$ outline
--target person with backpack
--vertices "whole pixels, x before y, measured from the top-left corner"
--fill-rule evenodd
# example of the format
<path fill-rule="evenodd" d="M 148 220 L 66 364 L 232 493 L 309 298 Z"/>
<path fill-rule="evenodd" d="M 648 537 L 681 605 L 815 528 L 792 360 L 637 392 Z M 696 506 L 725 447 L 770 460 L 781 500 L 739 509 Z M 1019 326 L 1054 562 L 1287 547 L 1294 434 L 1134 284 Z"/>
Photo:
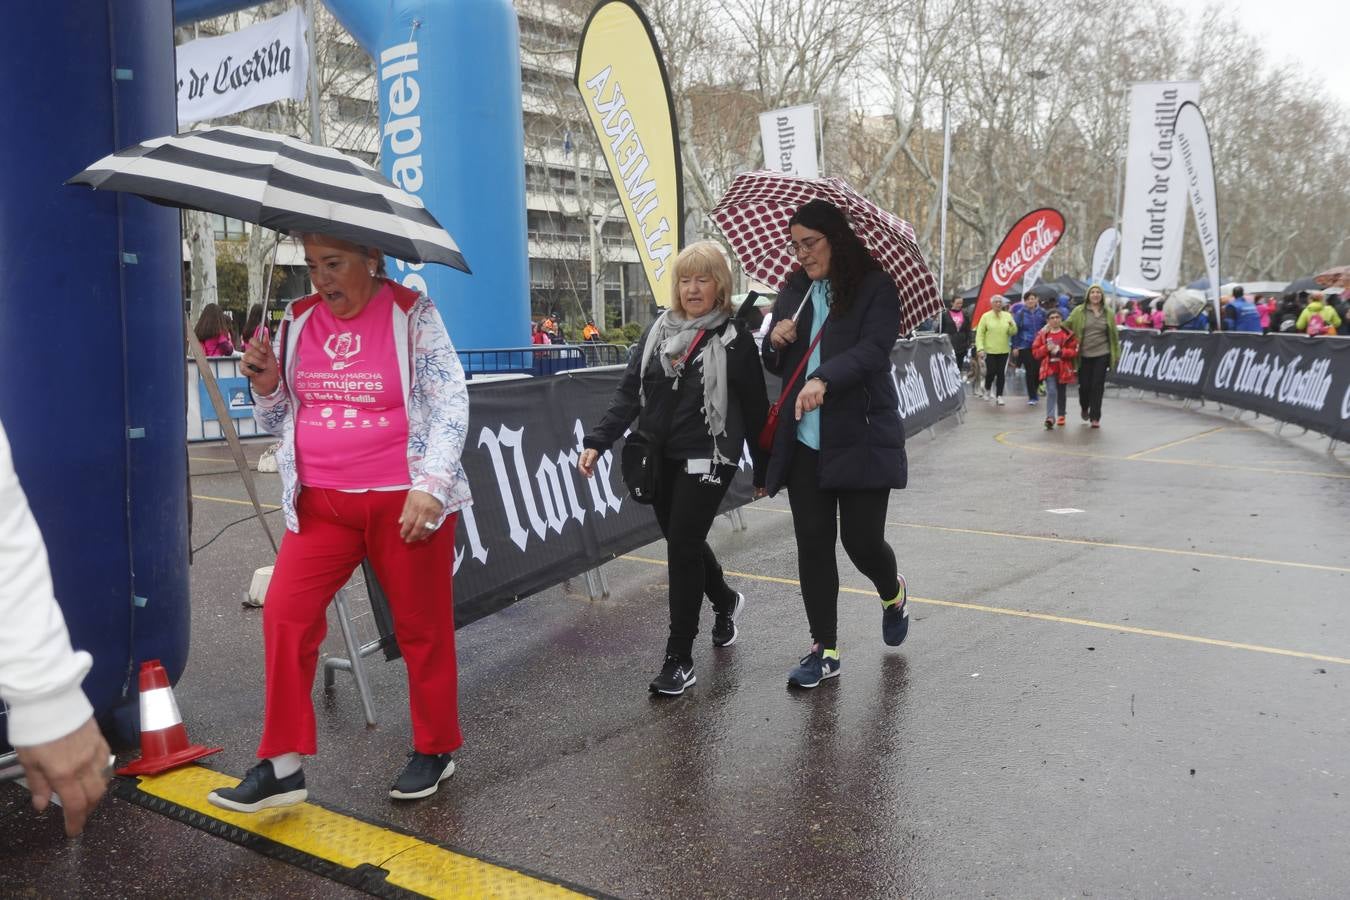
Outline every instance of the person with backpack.
<path fill-rule="evenodd" d="M 1333 306 L 1326 302 L 1324 294 L 1319 291 L 1310 294 L 1308 303 L 1297 319 L 1295 330 L 1313 336 L 1336 335 L 1343 321 Z"/>

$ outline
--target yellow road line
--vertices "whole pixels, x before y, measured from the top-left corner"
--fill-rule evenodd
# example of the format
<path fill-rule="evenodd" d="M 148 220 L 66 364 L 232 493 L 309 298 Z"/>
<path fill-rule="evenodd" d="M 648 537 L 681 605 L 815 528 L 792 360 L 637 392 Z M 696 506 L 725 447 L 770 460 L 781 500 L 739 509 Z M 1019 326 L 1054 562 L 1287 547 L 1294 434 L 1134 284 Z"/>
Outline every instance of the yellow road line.
<path fill-rule="evenodd" d="M 1350 658 L 1346 658 L 1264 646 L 1144 628 L 972 603 L 926 598 L 909 595 L 908 601 L 920 604 L 947 607 L 1104 630 L 1283 656 L 1350 666 Z M 796 586 L 801 582 L 793 579 L 727 570 L 725 574 L 757 581 Z M 667 561 L 631 555 L 619 556 L 620 559 L 662 566 L 668 566 Z M 840 592 L 876 597 L 876 592 L 871 589 L 859 589 L 841 585 Z"/>
<path fill-rule="evenodd" d="M 204 495 L 200 495 L 192 494 L 192 499 L 199 500 L 217 502 L 229 504 L 246 506 L 252 508 L 252 503 L 247 500 L 242 500 Z M 263 509 L 276 510 L 282 507 L 266 503 L 259 503 Z"/>
<path fill-rule="evenodd" d="M 895 527 L 1004 538 L 1036 542 L 1061 544 L 1130 551 L 1239 562 L 1340 573 L 1350 573 L 1350 567 L 1346 567 L 1253 557 L 1222 554 L 1195 550 L 1189 550 L 1079 539 L 1053 537 L 936 525 L 902 522 L 887 520 L 884 524 Z M 791 515 L 791 510 L 751 504 L 740 508 L 754 512 Z"/>
<path fill-rule="evenodd" d="M 1154 464 L 1192 466 L 1200 466 L 1208 469 L 1251 472 L 1267 475 L 1292 475 L 1333 479 L 1350 480 L 1350 474 L 1342 474 L 1291 469 L 1222 464 L 1201 460 L 1182 460 L 1147 458 L 1135 459 L 1129 456 L 1117 456 L 1052 447 L 1040 447 L 1016 443 L 1007 439 L 1007 435 L 1025 433 L 1028 429 L 1013 429 L 996 434 L 994 440 L 1006 446 L 1017 449 L 1063 456 L 1073 456 L 1114 461 L 1130 461 Z"/>
<path fill-rule="evenodd" d="M 309 803 L 247 815 L 217 808 L 205 799 L 210 790 L 237 785 L 239 780 L 199 766 L 188 766 L 157 776 L 141 778 L 138 789 L 151 796 L 349 871 L 366 864 L 387 871 L 386 883 L 432 898 L 569 898 L 586 896 L 561 885 L 460 853 Z"/>
<path fill-rule="evenodd" d="M 1129 460 L 1136 460 L 1150 454 L 1184 444 L 1224 430 L 1228 426 L 1219 426 L 1200 433 L 1144 450 L 1124 457 Z"/>

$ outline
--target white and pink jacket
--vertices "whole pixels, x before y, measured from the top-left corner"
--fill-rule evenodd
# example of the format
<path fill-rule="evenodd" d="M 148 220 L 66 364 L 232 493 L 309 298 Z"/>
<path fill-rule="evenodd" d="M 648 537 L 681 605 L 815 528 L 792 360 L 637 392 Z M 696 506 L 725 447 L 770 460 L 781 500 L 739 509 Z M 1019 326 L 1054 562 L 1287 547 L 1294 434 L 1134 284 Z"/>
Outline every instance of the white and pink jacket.
<path fill-rule="evenodd" d="M 468 429 L 469 407 L 467 386 L 461 365 L 438 311 L 427 297 L 391 281 L 394 297 L 392 308 L 394 335 L 408 423 L 407 457 L 412 489 L 429 493 L 443 504 L 441 519 L 473 502 L 461 457 Z M 295 364 L 300 336 L 315 307 L 324 301 L 316 293 L 289 303 L 273 347 L 282 368 L 282 382 L 273 394 L 255 397 L 255 419 L 264 430 L 282 439 L 275 456 L 282 481 L 282 506 L 288 530 L 299 532 L 296 502 L 300 488 L 295 455 L 296 405 L 294 391 Z"/>

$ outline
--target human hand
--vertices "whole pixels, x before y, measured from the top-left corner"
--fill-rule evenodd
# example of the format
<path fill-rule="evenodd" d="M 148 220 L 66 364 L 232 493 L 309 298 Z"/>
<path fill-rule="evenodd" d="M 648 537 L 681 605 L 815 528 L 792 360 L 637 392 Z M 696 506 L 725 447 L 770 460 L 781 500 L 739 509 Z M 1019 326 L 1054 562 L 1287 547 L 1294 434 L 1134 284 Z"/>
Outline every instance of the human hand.
<path fill-rule="evenodd" d="M 241 360 L 244 372 L 250 380 L 254 393 L 266 396 L 276 391 L 280 381 L 279 365 L 271 346 L 266 336 L 266 331 L 262 330 L 254 339 L 249 341 Z"/>
<path fill-rule="evenodd" d="M 977 351 L 977 355 L 980 360 L 984 360 L 986 357 L 986 352 L 982 350 Z"/>
<path fill-rule="evenodd" d="M 419 490 L 409 490 L 403 510 L 399 516 L 400 536 L 407 543 L 412 543 L 426 541 L 435 535 L 443 505 L 440 501 L 430 494 Z"/>
<path fill-rule="evenodd" d="M 775 324 L 770 334 L 770 344 L 776 350 L 780 350 L 788 344 L 795 342 L 797 338 L 796 329 L 796 323 L 790 319 L 785 319 Z"/>
<path fill-rule="evenodd" d="M 63 809 L 66 834 L 73 837 L 81 832 L 88 816 L 103 796 L 110 773 L 108 766 L 110 750 L 92 716 L 79 728 L 64 737 L 39 745 L 15 748 L 28 783 L 34 808 L 40 812 L 46 809 L 54 793 L 58 795 Z"/>
<path fill-rule="evenodd" d="M 588 448 L 583 450 L 578 459 L 577 467 L 579 472 L 588 479 L 594 475 L 596 461 L 598 460 L 599 452 L 594 449 Z"/>
<path fill-rule="evenodd" d="M 753 499 L 756 500 L 767 497 L 767 489 L 763 486 L 755 486 L 753 494 Z"/>
<path fill-rule="evenodd" d="M 817 409 L 823 404 L 826 392 L 826 383 L 816 377 L 808 380 L 806 384 L 798 394 L 795 406 L 795 419 L 800 421 L 804 413 Z"/>

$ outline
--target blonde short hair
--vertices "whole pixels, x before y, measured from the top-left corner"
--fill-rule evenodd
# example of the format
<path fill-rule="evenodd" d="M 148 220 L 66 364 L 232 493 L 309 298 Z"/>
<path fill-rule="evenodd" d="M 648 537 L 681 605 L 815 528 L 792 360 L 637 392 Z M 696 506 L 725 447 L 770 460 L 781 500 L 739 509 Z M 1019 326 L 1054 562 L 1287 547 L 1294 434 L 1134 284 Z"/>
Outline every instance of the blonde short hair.
<path fill-rule="evenodd" d="M 712 275 L 717 287 L 717 297 L 715 309 L 731 309 L 731 299 L 732 275 L 723 250 L 716 242 L 706 240 L 694 243 L 683 249 L 678 255 L 674 265 L 671 286 L 671 309 L 679 311 L 683 316 L 685 312 L 680 299 L 679 284 L 681 278 L 700 275 Z"/>

